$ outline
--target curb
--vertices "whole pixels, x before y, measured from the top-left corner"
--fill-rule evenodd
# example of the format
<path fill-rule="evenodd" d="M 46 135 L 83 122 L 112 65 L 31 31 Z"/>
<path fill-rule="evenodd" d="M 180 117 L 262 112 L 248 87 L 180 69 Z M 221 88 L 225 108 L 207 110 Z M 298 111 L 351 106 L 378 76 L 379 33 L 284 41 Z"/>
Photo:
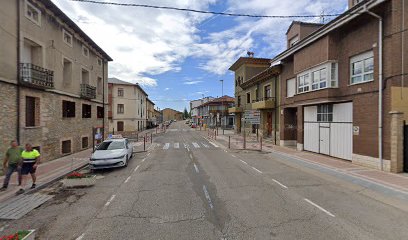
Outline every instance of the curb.
<path fill-rule="evenodd" d="M 30 189 L 24 192 L 22 195 L 28 195 L 34 193 L 47 187 L 51 185 L 60 180 L 69 174 L 75 171 L 77 171 L 87 166 L 90 163 L 85 163 L 80 166 L 74 169 L 55 178 L 38 186 L 34 189 Z M 19 195 L 13 195 L 8 198 L 2 200 L 1 203 L 6 202 L 15 197 Z"/>

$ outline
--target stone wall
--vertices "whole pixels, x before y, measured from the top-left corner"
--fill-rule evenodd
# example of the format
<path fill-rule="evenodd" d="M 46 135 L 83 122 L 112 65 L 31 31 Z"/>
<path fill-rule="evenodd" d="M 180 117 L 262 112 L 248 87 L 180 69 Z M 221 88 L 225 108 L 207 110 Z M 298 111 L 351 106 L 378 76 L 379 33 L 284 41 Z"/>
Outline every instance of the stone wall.
<path fill-rule="evenodd" d="M 21 143 L 30 143 L 36 147 L 40 147 L 43 162 L 58 158 L 68 154 L 63 154 L 61 145 L 63 140 L 71 140 L 71 154 L 86 149 L 82 147 L 82 137 L 88 137 L 88 148 L 92 146 L 92 127 L 102 127 L 103 123 L 103 118 L 97 118 L 97 106 L 102 106 L 102 103 L 95 102 L 45 91 L 30 89 L 26 88 L 22 88 L 20 102 L 21 109 L 25 109 L 25 102 L 26 96 L 39 98 L 40 106 L 39 126 L 31 127 L 25 127 L 25 113 L 20 117 L 21 131 Z M 75 102 L 75 117 L 71 118 L 62 118 L 62 101 L 64 100 Z M 91 118 L 82 118 L 82 104 L 88 104 L 92 106 L 92 113 Z M 108 125 L 106 110 L 105 112 L 105 124 Z"/>
<path fill-rule="evenodd" d="M 0 96 L 2 96 L 0 102 L 0 137 L 1 141 L 0 148 L 0 161 L 3 161 L 4 155 L 8 147 L 11 140 L 16 139 L 17 117 L 17 105 L 16 100 L 17 90 L 17 86 L 11 84 L 0 82 Z M 0 170 L 2 167 L 1 163 Z"/>

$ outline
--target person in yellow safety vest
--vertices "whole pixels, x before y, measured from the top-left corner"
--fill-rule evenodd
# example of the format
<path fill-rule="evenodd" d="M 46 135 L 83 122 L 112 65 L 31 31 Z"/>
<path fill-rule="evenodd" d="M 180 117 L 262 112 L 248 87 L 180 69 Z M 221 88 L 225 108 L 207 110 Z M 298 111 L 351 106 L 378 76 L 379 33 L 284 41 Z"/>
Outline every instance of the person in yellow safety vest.
<path fill-rule="evenodd" d="M 26 183 L 26 175 L 30 174 L 32 178 L 32 184 L 31 189 L 34 189 L 36 186 L 36 174 L 35 174 L 38 164 L 39 166 L 40 160 L 40 153 L 35 149 L 33 149 L 31 144 L 27 143 L 25 146 L 25 150 L 21 153 L 22 161 L 21 173 L 22 177 L 22 184 L 20 189 L 17 193 L 17 194 L 21 194 L 25 192 L 24 188 Z"/>

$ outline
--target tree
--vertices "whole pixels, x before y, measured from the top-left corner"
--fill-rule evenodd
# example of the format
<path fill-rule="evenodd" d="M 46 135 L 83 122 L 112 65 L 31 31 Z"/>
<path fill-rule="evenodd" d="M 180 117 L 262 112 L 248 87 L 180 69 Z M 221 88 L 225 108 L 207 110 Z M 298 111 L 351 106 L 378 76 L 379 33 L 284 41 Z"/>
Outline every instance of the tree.
<path fill-rule="evenodd" d="M 186 119 L 190 118 L 189 117 L 189 114 L 186 108 L 184 108 L 183 114 L 183 118 Z"/>

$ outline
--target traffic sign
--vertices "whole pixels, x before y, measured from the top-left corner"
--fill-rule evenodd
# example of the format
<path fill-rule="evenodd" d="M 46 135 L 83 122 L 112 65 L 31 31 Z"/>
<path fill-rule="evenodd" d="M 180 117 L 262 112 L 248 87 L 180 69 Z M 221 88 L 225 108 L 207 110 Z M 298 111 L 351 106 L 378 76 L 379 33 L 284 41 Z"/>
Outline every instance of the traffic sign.
<path fill-rule="evenodd" d="M 255 124 L 260 124 L 260 115 L 261 115 L 259 110 L 245 110 L 244 114 L 244 118 L 246 123 Z"/>

